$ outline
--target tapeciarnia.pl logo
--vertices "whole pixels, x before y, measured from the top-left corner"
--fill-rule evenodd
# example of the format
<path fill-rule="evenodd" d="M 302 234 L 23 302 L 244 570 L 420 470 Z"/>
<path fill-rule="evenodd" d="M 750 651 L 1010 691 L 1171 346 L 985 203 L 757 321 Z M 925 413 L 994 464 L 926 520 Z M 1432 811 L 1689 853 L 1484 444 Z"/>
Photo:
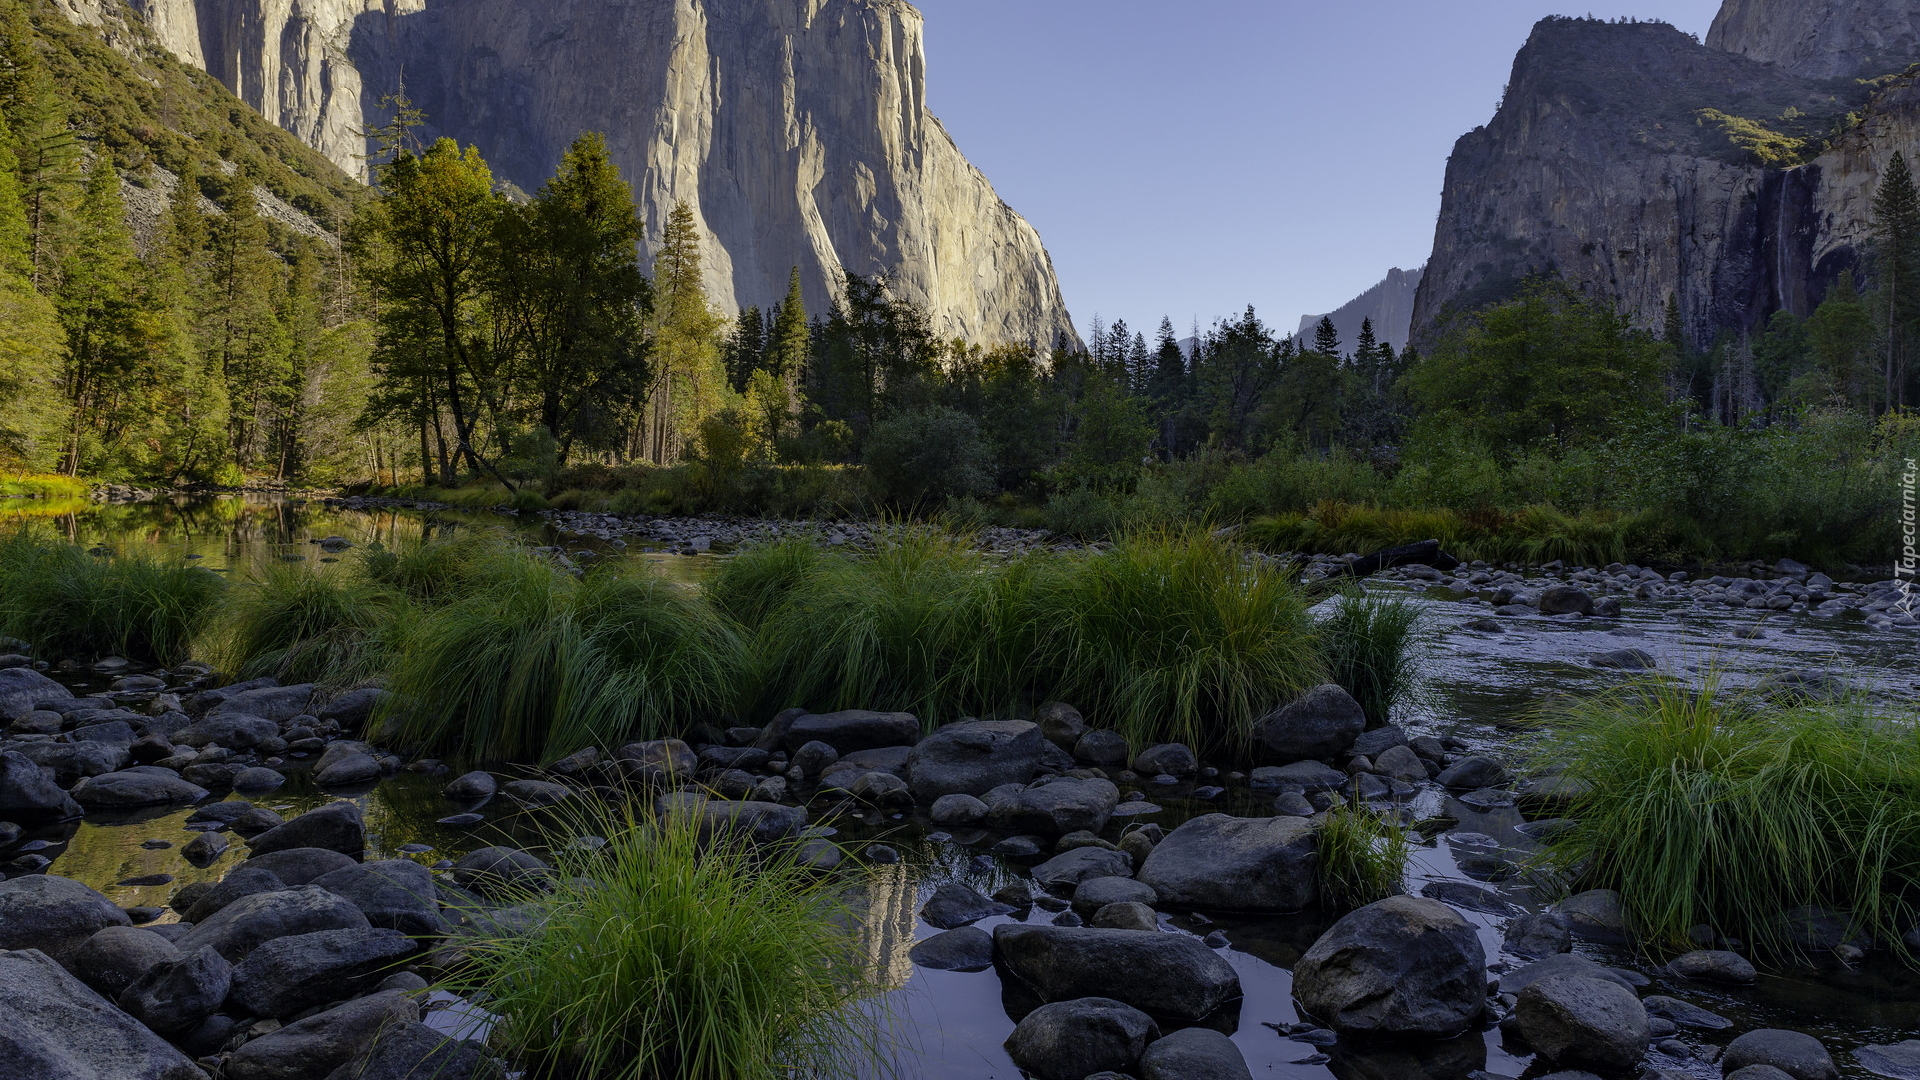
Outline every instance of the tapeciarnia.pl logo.
<path fill-rule="evenodd" d="M 1895 578 L 1901 583 L 1902 593 L 1901 607 L 1912 617 L 1920 607 L 1920 517 L 1916 508 L 1916 481 L 1920 476 L 1920 470 L 1915 459 L 1906 459 L 1902 477 L 1902 546 L 1900 556 L 1895 566 Z"/>

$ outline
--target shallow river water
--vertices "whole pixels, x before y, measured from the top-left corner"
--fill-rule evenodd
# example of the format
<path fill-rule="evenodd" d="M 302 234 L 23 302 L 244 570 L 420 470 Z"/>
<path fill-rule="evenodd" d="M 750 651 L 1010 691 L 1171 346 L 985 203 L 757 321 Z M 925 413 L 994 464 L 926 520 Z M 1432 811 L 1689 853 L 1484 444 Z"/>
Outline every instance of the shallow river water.
<path fill-rule="evenodd" d="M 1372 588 L 1404 591 L 1422 600 L 1434 638 L 1423 690 L 1398 721 L 1411 732 L 1448 736 L 1497 752 L 1513 743 L 1515 722 L 1550 695 L 1596 691 L 1625 676 L 1586 663 L 1594 653 L 1627 647 L 1651 652 L 1666 675 L 1694 682 L 1711 674 L 1738 686 L 1786 670 L 1819 670 L 1841 675 L 1887 701 L 1911 702 L 1920 688 L 1920 634 L 1872 630 L 1860 621 L 1774 614 L 1755 638 L 1751 616 L 1701 613 L 1685 604 L 1630 601 L 1620 619 L 1567 621 L 1504 617 L 1505 633 L 1478 632 L 1462 625 L 1487 614 L 1485 607 L 1430 597 L 1410 585 L 1381 582 Z M 1002 1044 L 1026 1007 L 993 970 L 969 973 L 919 970 L 906 957 L 915 940 L 937 933 L 915 915 L 937 884 L 960 879 L 987 893 L 1018 878 L 1021 866 L 984 853 L 996 837 L 941 831 L 912 815 L 876 812 L 836 823 L 850 849 L 881 841 L 901 852 L 901 862 L 877 868 L 870 894 L 868 961 L 893 990 L 887 1001 L 901 1075 L 940 1080 L 1018 1080 Z M 336 534 L 359 544 L 413 541 L 451 528 L 506 527 L 538 540 L 641 560 L 680 580 L 697 581 L 714 560 L 635 548 L 619 551 L 556 534 L 537 517 L 400 511 L 346 512 L 296 500 L 233 497 L 168 504 L 107 507 L 43 516 L 43 524 L 80 543 L 194 559 L 217 572 L 242 572 L 257 559 L 331 559 L 310 541 Z M 1314 1046 L 1282 1034 L 1300 1018 L 1292 1007 L 1289 969 L 1332 920 L 1309 913 L 1283 917 L 1160 917 L 1169 933 L 1224 932 L 1246 996 L 1212 1023 L 1231 1034 L 1257 1077 L 1308 1080 L 1468 1080 L 1482 1075 L 1520 1077 L 1531 1061 L 1506 1052 L 1498 1029 L 1421 1047 Z M 1676 979 L 1629 952 L 1581 943 L 1575 951 L 1651 978 L 1652 989 L 1702 1006 L 1735 1021 L 1728 1032 L 1682 1039 L 1723 1044 L 1740 1031 L 1771 1025 L 1804 1031 L 1824 1039 L 1845 1076 L 1870 1077 L 1847 1053 L 1856 1046 L 1920 1037 L 1920 976 L 1878 951 L 1852 969 L 1834 961 L 1816 970 L 1765 973 L 1752 988 L 1727 988 Z M 245 855 L 239 844 L 209 867 L 191 867 L 179 851 L 196 833 L 183 827 L 190 807 L 87 820 L 31 836 L 55 873 L 82 880 L 124 906 L 161 906 L 182 884 L 219 878 Z M 365 809 L 371 857 L 414 857 L 430 864 L 490 843 L 538 846 L 538 825 L 502 802 L 478 808 L 485 820 L 470 826 L 445 826 L 437 820 L 471 808 L 441 798 L 442 778 L 402 773 L 366 790 L 321 792 L 302 774 L 259 802 L 287 816 L 345 794 Z M 1512 807 L 1483 813 L 1425 785 L 1410 806 L 1414 818 L 1448 815 L 1460 824 L 1416 851 L 1407 890 L 1435 885 L 1487 890 L 1478 905 L 1503 914 L 1463 912 L 1481 928 L 1489 959 L 1499 958 L 1506 914 L 1541 907 L 1518 882 L 1478 881 L 1473 872 L 1488 853 L 1517 857 L 1533 849 Z M 1225 811 L 1244 816 L 1271 815 L 1270 803 L 1239 782 L 1212 800 L 1195 799 L 1192 784 L 1163 787 L 1141 780 L 1123 783 L 1161 809 L 1115 821 L 1159 823 L 1169 830 L 1192 815 Z M 1651 1053 L 1649 1066 L 1703 1079 L 1720 1075 L 1710 1063 Z M 172 875 L 163 885 L 118 885 L 148 875 Z M 77 692 L 102 689 L 80 677 L 67 679 Z M 0 504 L 0 529 L 13 509 Z"/>

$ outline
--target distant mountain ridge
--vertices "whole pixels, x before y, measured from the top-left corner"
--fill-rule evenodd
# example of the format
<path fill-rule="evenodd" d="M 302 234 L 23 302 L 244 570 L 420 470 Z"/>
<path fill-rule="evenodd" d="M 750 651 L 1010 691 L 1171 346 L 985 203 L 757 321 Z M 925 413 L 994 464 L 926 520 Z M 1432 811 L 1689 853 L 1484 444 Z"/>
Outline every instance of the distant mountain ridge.
<path fill-rule="evenodd" d="M 1396 351 L 1404 350 L 1411 337 L 1414 305 L 1424 268 L 1407 271 L 1397 267 L 1390 270 L 1382 281 L 1331 313 L 1302 316 L 1296 337 L 1309 343 L 1323 318 L 1331 318 L 1345 348 L 1349 351 L 1358 338 L 1364 322 L 1371 320 L 1377 340 L 1391 344 Z"/>

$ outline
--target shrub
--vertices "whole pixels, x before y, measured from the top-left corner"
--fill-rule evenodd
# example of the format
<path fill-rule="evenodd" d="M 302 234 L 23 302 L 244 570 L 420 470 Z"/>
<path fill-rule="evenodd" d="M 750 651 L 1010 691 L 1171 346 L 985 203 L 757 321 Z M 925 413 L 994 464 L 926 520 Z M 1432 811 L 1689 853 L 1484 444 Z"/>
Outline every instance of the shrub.
<path fill-rule="evenodd" d="M 1619 889 L 1630 924 L 1645 940 L 1685 948 L 1690 928 L 1705 924 L 1778 957 L 1795 951 L 1782 912 L 1806 904 L 1850 913 L 1855 928 L 1883 942 L 1896 942 L 1915 924 L 1915 887 L 1920 884 L 1920 737 L 1911 718 L 1882 716 L 1856 703 L 1803 703 L 1784 708 L 1727 692 L 1712 678 L 1699 692 L 1653 680 L 1565 708 L 1545 718 L 1552 728 L 1540 748 L 1542 758 L 1591 788 L 1566 813 L 1578 824 L 1553 842 L 1549 855 L 1558 866 L 1580 871 L 1585 887 Z"/>
<path fill-rule="evenodd" d="M 1405 599 L 1369 597 L 1360 593 L 1349 593 L 1335 600 L 1331 610 L 1318 626 L 1332 681 L 1346 689 L 1364 709 L 1370 727 L 1390 723 L 1394 705 L 1403 702 L 1419 682 L 1419 653 L 1424 643 L 1419 606 Z"/>
<path fill-rule="evenodd" d="M 909 506 L 936 504 L 951 498 L 988 493 L 992 487 L 993 454 L 975 419 L 953 408 L 935 406 L 895 416 L 875 424 L 868 435 L 863 458 L 878 498 L 896 505 Z"/>
<path fill-rule="evenodd" d="M 1322 906 L 1335 910 L 1357 908 L 1403 892 L 1406 871 L 1411 853 L 1411 842 L 1407 830 L 1373 811 L 1337 805 L 1328 813 L 1318 831 L 1317 848 Z"/>
<path fill-rule="evenodd" d="M 29 641 L 44 657 L 88 657 L 112 654 L 168 666 L 188 659 L 191 644 L 207 624 L 227 587 L 216 574 L 197 568 L 164 565 L 153 559 L 135 556 L 92 555 L 65 542 L 42 540 L 23 529 L 0 540 L 0 632 Z"/>
<path fill-rule="evenodd" d="M 798 863 L 794 849 L 752 850 L 737 841 L 704 840 L 686 819 L 641 820 L 604 809 L 574 819 L 576 833 L 607 838 L 604 848 L 557 847 L 553 891 L 526 890 L 507 899 L 537 914 L 531 932 L 464 938 L 470 964 L 445 988 L 481 1001 L 501 1019 L 490 1040 L 533 1080 L 573 1078 L 773 1080 L 797 1076 L 856 1076 L 863 1059 L 878 1059 L 880 1043 L 872 1011 L 861 1007 L 880 990 L 866 963 L 858 920 L 840 898 L 847 883 L 811 873 Z"/>

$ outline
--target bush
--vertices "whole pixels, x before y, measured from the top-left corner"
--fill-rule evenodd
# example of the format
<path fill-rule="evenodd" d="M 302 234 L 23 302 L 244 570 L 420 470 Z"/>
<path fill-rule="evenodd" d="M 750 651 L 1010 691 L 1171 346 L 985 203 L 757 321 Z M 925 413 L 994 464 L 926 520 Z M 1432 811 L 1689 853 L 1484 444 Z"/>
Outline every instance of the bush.
<path fill-rule="evenodd" d="M 65 542 L 40 540 L 23 528 L 0 540 L 0 632 L 28 641 L 43 658 L 118 656 L 167 666 L 188 659 L 190 646 L 206 626 L 228 586 L 216 575 L 204 569 L 164 565 L 153 559 L 135 556 L 93 555 Z"/>
<path fill-rule="evenodd" d="M 1419 606 L 1404 599 L 1371 598 L 1359 593 L 1349 593 L 1335 600 L 1331 611 L 1318 625 L 1332 681 L 1346 689 L 1364 709 L 1370 727 L 1391 723 L 1393 707 L 1409 696 L 1419 682 L 1419 652 L 1424 643 Z"/>
<path fill-rule="evenodd" d="M 657 821 L 604 810 L 574 818 L 570 831 L 607 838 L 605 847 L 559 846 L 553 891 L 525 890 L 506 899 L 535 914 L 532 931 L 464 938 L 469 965 L 443 988 L 481 1002 L 501 1019 L 490 1040 L 533 1080 L 574 1078 L 775 1080 L 794 1076 L 851 1076 L 879 1057 L 880 1039 L 865 1002 L 881 990 L 868 967 L 857 919 L 841 899 L 846 882 L 814 874 L 799 864 L 795 849 L 753 850 L 734 840 L 703 838 L 686 818 Z"/>
<path fill-rule="evenodd" d="M 964 413 L 944 406 L 932 406 L 875 423 L 867 438 L 863 457 L 878 499 L 900 506 L 925 506 L 964 496 L 984 494 L 992 490 L 993 453 L 976 420 Z"/>
<path fill-rule="evenodd" d="M 1704 924 L 1777 957 L 1797 951 L 1782 912 L 1807 904 L 1849 913 L 1855 929 L 1883 942 L 1896 942 L 1915 925 L 1916 886 L 1920 886 L 1920 734 L 1912 717 L 1881 716 L 1861 705 L 1804 703 L 1785 708 L 1727 692 L 1711 678 L 1700 692 L 1652 680 L 1551 713 L 1539 757 L 1590 788 L 1566 813 L 1578 824 L 1551 844 L 1551 861 L 1580 875 L 1584 887 L 1619 889 L 1632 929 L 1651 942 L 1687 949 L 1691 928 Z"/>

